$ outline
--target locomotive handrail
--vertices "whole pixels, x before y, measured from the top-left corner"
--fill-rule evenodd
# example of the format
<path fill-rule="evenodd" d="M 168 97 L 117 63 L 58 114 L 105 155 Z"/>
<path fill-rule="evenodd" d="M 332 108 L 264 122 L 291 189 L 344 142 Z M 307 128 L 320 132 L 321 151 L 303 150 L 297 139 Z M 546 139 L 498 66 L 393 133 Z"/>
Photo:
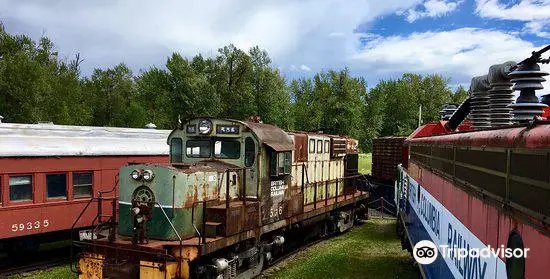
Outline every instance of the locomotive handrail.
<path fill-rule="evenodd" d="M 178 239 L 180 244 L 179 249 L 180 251 L 179 256 L 181 259 L 182 255 L 182 252 L 183 242 L 181 237 L 175 228 L 173 224 L 170 220 L 168 216 L 160 204 L 161 203 L 155 202 L 155 206 L 156 205 L 160 208 L 162 212 L 172 229 L 176 235 Z"/>
<path fill-rule="evenodd" d="M 70 257 L 70 261 L 73 262 L 73 256 L 74 252 L 73 248 L 74 244 L 74 230 L 77 224 L 92 203 L 97 200 L 98 202 L 98 215 L 92 220 L 91 227 L 93 227 L 92 232 L 92 241 L 94 240 L 93 233 L 98 228 L 101 223 L 102 209 L 102 202 L 105 200 L 112 200 L 112 214 L 109 221 L 114 225 L 116 216 L 116 200 L 118 199 L 117 192 L 118 185 L 119 181 L 119 177 L 118 173 L 115 177 L 115 184 L 110 190 L 104 191 L 98 191 L 98 197 L 91 197 L 84 208 L 80 213 L 77 218 L 74 222 L 71 227 L 71 238 Z M 113 192 L 116 194 L 112 197 L 103 197 L 103 194 L 111 193 Z M 114 239 L 114 233 L 110 231 L 109 240 Z M 71 272 L 78 273 L 78 270 L 73 270 L 73 265 L 71 264 L 70 267 Z M 99 219 L 98 225 L 94 226 L 95 221 Z"/>
<path fill-rule="evenodd" d="M 197 233 L 198 234 L 199 242 L 199 246 L 202 240 L 203 243 L 206 243 L 205 226 L 206 228 L 206 202 L 210 201 L 214 201 L 212 200 L 203 200 L 201 201 L 194 201 L 192 207 L 192 211 L 191 222 L 193 227 Z M 202 228 L 201 228 L 203 233 L 201 235 L 201 233 L 195 225 L 194 220 L 195 204 L 197 204 L 198 203 L 203 203 L 203 215 Z"/>
<path fill-rule="evenodd" d="M 304 192 L 305 187 L 314 187 L 314 201 L 307 203 L 307 205 L 312 204 L 315 210 L 317 207 L 316 202 L 321 201 L 326 201 L 325 204 L 328 204 L 328 199 L 335 199 L 335 202 L 338 202 L 338 196 L 344 196 L 344 199 L 347 199 L 348 193 L 344 192 L 342 195 L 338 195 L 340 183 L 344 180 L 347 180 L 357 178 L 364 178 L 364 175 L 360 174 L 357 174 L 344 177 L 325 180 L 317 182 L 305 183 L 302 188 Z M 335 196 L 330 198 L 328 196 L 328 191 L 325 195 L 324 199 L 322 198 L 319 200 L 317 198 L 317 188 L 321 183 L 321 187 L 324 182 L 326 191 L 328 190 L 326 183 L 335 183 Z M 354 193 L 359 190 L 358 184 L 354 182 L 352 186 L 355 191 Z M 361 195 L 363 195 L 365 191 L 360 190 Z M 306 205 L 305 201 L 303 204 Z"/>
<path fill-rule="evenodd" d="M 80 213 L 77 218 L 73 223 L 71 227 L 71 238 L 70 257 L 70 261 L 73 262 L 73 258 L 74 250 L 73 248 L 74 244 L 74 230 L 77 224 L 80 220 L 89 207 L 92 202 L 96 201 L 111 200 L 116 201 L 117 197 L 112 197 L 104 198 L 100 196 L 101 197 L 91 197 L 84 208 Z M 93 237 L 93 233 L 97 227 L 96 225 L 94 228 L 94 224 L 97 219 L 98 221 L 98 216 L 96 216 L 92 221 L 91 227 L 92 226 L 93 227 L 92 232 L 92 240 L 94 239 Z M 78 273 L 78 270 L 73 270 L 73 266 L 71 263 L 70 270 L 72 271 L 70 272 Z M 111 216 L 111 220 L 113 217 L 115 216 Z M 101 191 L 97 193 L 102 193 Z M 113 191 L 109 191 L 107 192 L 111 192 Z"/>

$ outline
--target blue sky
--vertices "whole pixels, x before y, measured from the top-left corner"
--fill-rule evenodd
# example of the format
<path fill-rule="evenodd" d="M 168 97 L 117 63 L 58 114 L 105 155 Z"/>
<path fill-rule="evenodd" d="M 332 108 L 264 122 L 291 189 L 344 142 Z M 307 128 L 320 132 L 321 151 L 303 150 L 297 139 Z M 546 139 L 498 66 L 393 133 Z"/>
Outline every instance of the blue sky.
<path fill-rule="evenodd" d="M 32 1 L 0 0 L 0 18 L 9 32 L 29 35 L 36 39 L 44 33 L 53 39 L 62 57 L 72 58 L 78 51 L 85 60 L 82 65 L 83 73 L 88 75 L 96 67 L 109 67 L 121 62 L 127 63 L 136 73 L 152 66 L 163 66 L 167 56 L 176 51 L 190 57 L 198 53 L 208 56 L 214 55 L 219 47 L 232 43 L 244 49 L 257 45 L 269 52 L 275 65 L 288 79 L 311 75 L 321 70 L 347 66 L 353 74 L 365 77 L 369 85 L 373 86 L 381 79 L 398 77 L 405 72 L 425 74 L 438 73 L 449 77 L 453 86 L 460 84 L 467 86 L 472 76 L 485 74 L 491 64 L 512 60 L 519 61 L 533 50 L 550 43 L 550 0 L 344 0 L 279 0 L 275 1 L 239 0 L 166 1 L 124 0 L 72 1 L 68 0 Z"/>

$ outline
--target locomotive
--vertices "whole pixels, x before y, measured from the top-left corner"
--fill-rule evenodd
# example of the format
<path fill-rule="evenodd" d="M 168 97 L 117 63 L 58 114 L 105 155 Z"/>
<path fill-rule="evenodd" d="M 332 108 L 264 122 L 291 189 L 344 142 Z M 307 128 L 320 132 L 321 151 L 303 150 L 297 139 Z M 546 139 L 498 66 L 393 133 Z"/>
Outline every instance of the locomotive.
<path fill-rule="evenodd" d="M 320 133 L 286 132 L 275 126 L 262 123 L 255 118 L 244 121 L 200 117 L 180 124 L 168 137 L 170 164 L 131 164 L 120 168 L 118 209 L 104 222 L 87 232 L 82 233 L 83 238 L 76 243 L 84 248 L 78 258 L 77 267 L 80 278 L 251 278 L 259 274 L 263 268 L 286 251 L 314 237 L 346 231 L 353 226 L 355 218 L 366 213 L 366 203 L 369 193 L 359 185 L 357 140 L 341 136 Z M 98 217 L 108 215 L 98 211 Z"/>
<path fill-rule="evenodd" d="M 487 75 L 473 78 L 470 89 L 470 97 L 456 109 L 450 118 L 421 126 L 406 139 L 405 146 L 410 158 L 397 168 L 398 174 L 395 184 L 395 201 L 398 206 L 398 232 L 404 247 L 413 252 L 428 247 L 415 247 L 422 241 L 431 241 L 437 249 L 430 255 L 419 252 L 416 256 L 433 258 L 431 263 L 419 264 L 422 276 L 428 278 L 547 278 L 550 270 L 550 178 L 547 173 L 550 166 L 550 112 L 547 94 L 540 103 L 534 92 L 543 88 L 545 72 L 541 71 L 539 63 L 547 63 L 550 59 L 542 59 L 541 55 L 550 49 L 550 44 L 520 63 L 508 62 L 491 66 Z M 521 91 L 514 104 L 514 90 Z M 476 252 L 489 251 L 485 256 Z"/>

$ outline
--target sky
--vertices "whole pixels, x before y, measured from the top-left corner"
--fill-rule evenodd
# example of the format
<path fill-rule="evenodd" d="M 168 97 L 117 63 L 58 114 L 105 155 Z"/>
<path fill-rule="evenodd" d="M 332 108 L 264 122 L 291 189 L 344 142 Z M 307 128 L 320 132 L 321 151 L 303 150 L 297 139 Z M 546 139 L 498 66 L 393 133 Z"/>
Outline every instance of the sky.
<path fill-rule="evenodd" d="M 354 75 L 365 77 L 369 86 L 375 86 L 381 79 L 396 78 L 407 72 L 426 74 L 441 74 L 450 78 L 452 86 L 463 85 L 467 87 L 473 76 L 486 74 L 490 65 L 511 60 L 519 61 L 529 56 L 530 52 L 550 43 L 550 0 L 299 0 L 216 0 L 188 1 L 101 0 L 89 1 L 63 0 L 36 1 L 0 0 L 0 20 L 10 33 L 30 35 L 34 40 L 45 34 L 53 40 L 62 58 L 72 59 L 77 52 L 84 60 L 81 65 L 83 74 L 90 75 L 94 68 L 105 68 L 124 62 L 136 73 L 152 66 L 163 67 L 171 52 L 179 52 L 189 58 L 199 53 L 214 57 L 218 48 L 231 43 L 244 50 L 256 45 L 268 51 L 274 63 L 286 78 L 308 77 L 322 70 L 343 68 L 347 66 Z M 550 71 L 547 64 L 543 69 Z"/>

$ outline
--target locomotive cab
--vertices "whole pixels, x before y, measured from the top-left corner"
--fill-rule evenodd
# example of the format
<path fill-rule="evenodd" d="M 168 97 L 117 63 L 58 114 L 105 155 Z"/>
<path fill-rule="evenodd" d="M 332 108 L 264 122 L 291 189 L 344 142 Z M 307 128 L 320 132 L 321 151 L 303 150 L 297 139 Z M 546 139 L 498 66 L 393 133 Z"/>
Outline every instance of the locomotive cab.
<path fill-rule="evenodd" d="M 289 188 L 293 146 L 292 138 L 279 128 L 267 124 L 207 118 L 199 118 L 188 121 L 170 133 L 167 142 L 170 147 L 170 165 L 153 164 L 131 165 L 122 168 L 120 174 L 120 197 L 119 204 L 120 212 L 129 212 L 119 216 L 119 231 L 121 235 L 132 236 L 135 243 L 147 243 L 148 239 L 171 240 L 190 238 L 200 233 L 200 228 L 211 225 L 203 223 L 204 206 L 217 206 L 231 208 L 233 202 L 249 201 L 247 215 L 243 212 L 236 215 L 249 225 L 234 227 L 220 226 L 211 230 L 215 233 L 224 235 L 235 233 L 258 224 L 259 217 L 265 222 L 278 221 L 287 210 L 285 206 L 285 191 Z M 261 209 L 257 206 L 264 195 L 268 203 L 262 204 Z M 294 197 L 294 203 L 301 201 L 298 197 Z M 291 199 L 289 192 L 286 199 Z"/>

